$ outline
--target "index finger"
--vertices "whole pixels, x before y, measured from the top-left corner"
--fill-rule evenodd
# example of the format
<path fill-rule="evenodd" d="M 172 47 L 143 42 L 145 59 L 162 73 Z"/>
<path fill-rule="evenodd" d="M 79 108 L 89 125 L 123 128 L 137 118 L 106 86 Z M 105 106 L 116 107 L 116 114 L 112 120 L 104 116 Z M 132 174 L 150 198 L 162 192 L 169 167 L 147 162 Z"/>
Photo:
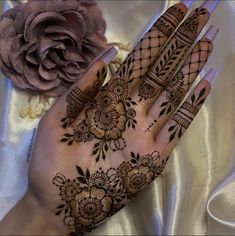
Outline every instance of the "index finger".
<path fill-rule="evenodd" d="M 188 1 L 185 0 L 180 3 L 176 4 L 171 7 L 154 23 L 150 29 L 144 36 L 137 44 L 132 51 L 128 56 L 125 61 L 117 72 L 113 77 L 122 77 L 127 82 L 134 82 L 130 85 L 133 87 L 136 83 L 149 69 L 153 63 L 159 55 L 161 50 L 166 42 L 170 37 L 184 18 L 187 12 L 187 7 L 189 7 L 193 1 L 192 0 Z M 126 76 L 122 74 L 122 68 L 124 68 L 127 67 L 131 70 L 131 75 Z"/>

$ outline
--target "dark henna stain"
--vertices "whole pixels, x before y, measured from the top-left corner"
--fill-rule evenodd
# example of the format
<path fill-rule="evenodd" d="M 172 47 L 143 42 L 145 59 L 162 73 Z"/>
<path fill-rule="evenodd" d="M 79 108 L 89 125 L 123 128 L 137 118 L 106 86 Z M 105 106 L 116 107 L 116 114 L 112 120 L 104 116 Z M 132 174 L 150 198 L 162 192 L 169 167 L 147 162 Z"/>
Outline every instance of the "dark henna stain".
<path fill-rule="evenodd" d="M 65 142 L 69 145 L 71 145 L 75 142 L 88 142 L 96 139 L 99 141 L 94 144 L 92 154 L 95 158 L 97 163 L 101 159 L 105 160 L 107 152 L 110 148 L 113 151 L 122 150 L 126 147 L 126 143 L 122 136 L 123 133 L 126 129 L 131 128 L 135 129 L 137 122 L 135 118 L 136 116 L 136 112 L 133 107 L 137 105 L 129 96 L 128 91 L 128 83 L 127 81 L 132 72 L 133 63 L 123 64 L 115 78 L 102 88 L 101 92 L 89 105 L 85 112 L 85 119 L 75 127 L 73 134 L 66 133 L 60 142 Z"/>
<path fill-rule="evenodd" d="M 66 116 L 61 119 L 63 129 L 71 125 L 74 121 L 85 105 L 86 104 L 90 101 L 97 92 L 98 90 L 102 85 L 107 74 L 106 66 L 101 69 L 103 70 L 98 71 L 96 76 L 97 78 L 94 83 L 83 91 L 78 87 L 74 87 L 69 93 L 66 98 L 66 101 L 68 104 L 66 108 Z"/>
<path fill-rule="evenodd" d="M 73 235 L 83 235 L 95 228 L 103 221 L 114 214 L 122 208 L 126 203 L 137 195 L 137 193 L 146 188 L 156 177 L 160 175 L 164 168 L 168 159 L 161 159 L 159 153 L 156 151 L 153 153 L 141 156 L 132 152 L 130 161 L 123 162 L 116 168 L 109 168 L 106 172 L 101 168 L 93 174 L 88 169 L 85 171 L 80 167 L 76 165 L 77 173 L 77 178 L 71 180 L 67 178 L 61 173 L 57 173 L 53 180 L 53 184 L 57 186 L 60 192 L 61 204 L 59 204 L 56 210 L 56 215 L 63 215 L 63 222 L 73 230 Z"/>
<path fill-rule="evenodd" d="M 189 126 L 198 112 L 202 104 L 204 103 L 206 95 L 206 88 L 203 88 L 199 93 L 197 96 L 194 92 L 194 94 L 192 94 L 190 98 L 190 102 L 187 101 L 183 103 L 179 110 L 176 113 L 173 117 L 172 120 L 176 122 L 176 124 L 171 126 L 170 126 L 168 130 L 170 134 L 169 141 L 170 142 L 176 138 L 180 138 L 182 135 L 184 130 L 186 130 Z"/>
<path fill-rule="evenodd" d="M 187 52 L 196 39 L 198 33 L 198 29 L 199 21 L 200 16 L 206 14 L 206 9 L 196 9 L 192 15 L 188 17 L 184 23 L 180 26 L 178 30 L 174 35 L 171 40 L 165 47 L 162 51 L 161 57 L 156 61 L 152 67 L 147 73 L 139 88 L 140 101 L 144 99 L 145 100 L 154 97 L 153 94 L 155 94 L 155 96 L 159 96 L 162 91 L 166 88 L 170 81 L 178 66 L 184 58 Z M 151 88 L 143 90 L 146 86 L 142 85 L 148 83 Z M 152 91 L 155 90 L 155 93 Z"/>
<path fill-rule="evenodd" d="M 194 47 L 193 51 L 189 55 L 187 60 L 183 66 L 175 76 L 170 80 L 169 84 L 166 88 L 166 98 L 164 102 L 160 106 L 161 109 L 158 118 L 148 127 L 146 131 L 150 131 L 150 130 L 159 119 L 161 116 L 166 116 L 176 108 L 179 106 L 194 81 L 195 77 L 200 73 L 203 67 L 206 63 L 209 56 L 212 50 L 212 44 L 209 40 L 204 38 L 204 39 L 200 40 L 198 44 Z"/>

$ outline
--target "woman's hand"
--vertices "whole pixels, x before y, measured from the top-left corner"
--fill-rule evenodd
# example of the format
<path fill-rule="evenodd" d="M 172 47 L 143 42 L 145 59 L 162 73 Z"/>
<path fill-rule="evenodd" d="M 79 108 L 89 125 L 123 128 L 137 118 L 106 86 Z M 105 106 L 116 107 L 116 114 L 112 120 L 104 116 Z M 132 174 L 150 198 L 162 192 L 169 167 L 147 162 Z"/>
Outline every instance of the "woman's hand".
<path fill-rule="evenodd" d="M 29 187 L 28 192 L 23 200 L 26 206 L 32 206 L 36 207 L 57 230 L 60 234 L 72 232 L 81 235 L 92 230 L 108 217 L 114 214 L 120 209 L 140 191 L 147 187 L 162 171 L 168 159 L 170 153 L 189 126 L 203 104 L 210 91 L 210 82 L 215 76 L 215 71 L 211 70 L 204 79 L 199 82 L 191 94 L 182 102 L 194 81 L 204 66 L 212 50 L 212 42 L 217 33 L 216 27 L 210 27 L 206 34 L 192 47 L 197 37 L 206 24 L 210 15 L 214 9 L 217 1 L 206 2 L 203 6 L 193 11 L 190 15 L 179 27 L 175 33 L 174 32 L 187 13 L 187 7 L 190 2 L 184 1 L 170 8 L 158 20 L 140 41 L 114 76 L 106 85 L 102 87 L 106 74 L 106 65 L 116 52 L 113 48 L 106 51 L 101 58 L 94 63 L 83 78 L 76 83 L 69 91 L 58 100 L 42 119 L 40 123 L 33 151 L 29 174 Z M 3 233 L 12 233 L 11 229 L 6 229 L 2 223 Z M 41 228 L 37 233 L 52 233 Z"/>

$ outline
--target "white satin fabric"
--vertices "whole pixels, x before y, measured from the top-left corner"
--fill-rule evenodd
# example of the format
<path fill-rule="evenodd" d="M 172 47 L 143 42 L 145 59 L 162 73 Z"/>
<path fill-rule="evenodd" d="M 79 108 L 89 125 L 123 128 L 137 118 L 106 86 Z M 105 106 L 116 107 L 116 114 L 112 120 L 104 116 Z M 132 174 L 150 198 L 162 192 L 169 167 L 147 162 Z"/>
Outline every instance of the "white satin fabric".
<path fill-rule="evenodd" d="M 148 189 L 143 192 L 127 206 L 92 233 L 98 235 L 179 235 L 235 235 L 235 103 L 235 30 L 234 26 L 235 16 L 235 1 L 222 1 L 216 12 L 209 21 L 221 29 L 214 43 L 215 49 L 202 75 L 210 68 L 214 67 L 218 69 L 219 76 L 213 83 L 212 93 L 201 111 L 188 131 L 172 154 L 167 166 L 162 175 Z M 0 219 L 18 202 L 27 189 L 27 172 L 28 168 L 27 151 L 33 130 L 37 125 L 39 119 L 21 118 L 19 115 L 26 103 L 27 105 L 28 94 L 13 88 L 11 82 L 1 75 L 0 82 L 0 91 L 1 95 L 0 108 Z M 107 37 L 111 41 L 129 42 L 134 43 L 143 33 L 142 28 L 148 28 L 151 21 L 157 18 L 168 5 L 174 1 L 132 1 L 100 1 L 99 3 L 103 10 L 108 23 Z M 5 2 L 5 10 L 11 6 L 9 0 Z M 199 5 L 202 1 L 198 1 L 194 6 Z"/>

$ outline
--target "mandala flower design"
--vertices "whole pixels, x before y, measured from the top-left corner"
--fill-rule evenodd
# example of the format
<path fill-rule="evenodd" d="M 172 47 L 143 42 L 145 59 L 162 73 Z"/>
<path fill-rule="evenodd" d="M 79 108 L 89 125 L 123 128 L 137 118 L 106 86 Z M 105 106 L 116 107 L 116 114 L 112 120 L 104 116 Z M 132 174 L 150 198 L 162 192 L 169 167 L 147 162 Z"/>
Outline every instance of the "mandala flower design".
<path fill-rule="evenodd" d="M 73 199 L 75 196 L 80 190 L 79 184 L 74 180 L 66 179 L 65 176 L 60 173 L 58 173 L 53 180 L 53 183 L 57 186 L 59 187 L 61 199 L 67 202 Z"/>
<path fill-rule="evenodd" d="M 80 189 L 79 185 L 77 184 L 75 180 L 71 181 L 72 180 L 66 180 L 65 184 L 60 187 L 59 190 L 60 188 L 60 193 L 61 199 L 67 201 L 65 202 L 72 200 L 75 196 L 76 194 Z"/>
<path fill-rule="evenodd" d="M 151 166 L 153 164 L 153 160 L 152 156 L 148 154 L 149 155 L 142 156 L 140 159 L 140 161 L 141 165 L 146 166 Z"/>
<path fill-rule="evenodd" d="M 140 100 L 144 99 L 147 100 L 148 98 L 152 98 L 158 94 L 160 92 L 153 87 L 144 81 L 143 81 L 140 86 L 139 89 L 139 95 L 141 99 Z"/>
<path fill-rule="evenodd" d="M 102 172 L 96 172 L 96 173 L 90 176 L 89 181 L 89 186 L 94 186 L 98 188 L 108 189 L 110 182 L 110 180 L 106 173 Z"/>
<path fill-rule="evenodd" d="M 74 140 L 77 142 L 84 142 L 91 141 L 94 137 L 94 135 L 89 132 L 89 130 L 84 121 L 83 122 L 77 125 L 74 130 Z"/>
<path fill-rule="evenodd" d="M 120 138 L 122 134 L 122 133 L 125 129 L 126 118 L 125 113 L 126 113 L 124 104 L 122 102 L 118 102 L 115 109 L 109 111 L 98 109 L 93 109 L 91 108 L 86 111 L 86 117 L 87 119 L 85 120 L 86 124 L 89 128 L 91 133 L 97 138 L 102 139 L 100 138 L 105 138 L 105 140 L 115 140 Z"/>
<path fill-rule="evenodd" d="M 104 35 L 106 26 L 102 13 L 96 2 L 92 0 L 73 1 L 69 0 L 52 0 L 48 1 L 34 0 L 30 0 L 26 3 L 20 4 L 1 15 L 0 24 L 1 33 L 0 38 L 0 68 L 5 75 L 10 78 L 17 87 L 35 92 L 40 92 L 50 96 L 58 96 L 65 92 L 73 83 L 82 76 L 93 59 L 103 51 L 107 43 L 106 39 Z"/>
<path fill-rule="evenodd" d="M 109 95 L 105 93 L 101 93 L 98 97 L 96 101 L 97 107 L 98 109 L 106 111 L 109 111 L 114 109 L 117 103 L 114 99 L 112 99 Z"/>
<path fill-rule="evenodd" d="M 130 172 L 133 168 L 129 162 L 124 162 L 118 167 L 117 172 L 117 173 L 120 177 L 124 177 L 127 176 L 128 172 Z"/>
<path fill-rule="evenodd" d="M 83 189 L 76 195 L 74 200 L 71 201 L 69 205 L 71 210 L 71 216 L 75 219 L 76 223 L 82 226 L 87 226 L 99 223 L 100 222 L 106 218 L 111 210 L 112 205 L 113 201 L 111 197 L 106 195 L 104 190 L 103 189 L 99 189 L 93 186 L 89 189 L 88 187 L 83 187 Z"/>
<path fill-rule="evenodd" d="M 110 95 L 114 100 L 118 101 L 122 101 L 127 99 L 128 97 L 128 86 L 124 79 L 119 78 L 115 78 L 109 85 L 108 90 Z"/>
<path fill-rule="evenodd" d="M 142 190 L 150 184 L 154 177 L 154 173 L 152 171 L 151 172 L 149 167 L 140 165 L 142 166 L 133 168 L 132 170 L 128 172 L 127 176 L 123 178 L 124 180 L 124 185 L 126 189 L 127 192 L 132 195 L 133 194 L 135 194 L 141 190 Z"/>

